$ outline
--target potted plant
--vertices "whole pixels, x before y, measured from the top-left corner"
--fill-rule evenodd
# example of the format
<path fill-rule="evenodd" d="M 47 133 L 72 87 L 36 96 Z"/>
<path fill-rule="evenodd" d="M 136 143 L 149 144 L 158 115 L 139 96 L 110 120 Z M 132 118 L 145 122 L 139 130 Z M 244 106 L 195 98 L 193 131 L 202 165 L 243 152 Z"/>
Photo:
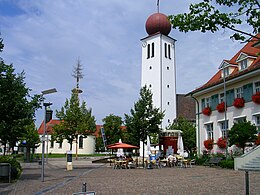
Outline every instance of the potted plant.
<path fill-rule="evenodd" d="M 260 92 L 256 92 L 256 94 L 252 95 L 252 101 L 256 103 L 256 104 L 260 104 Z"/>
<path fill-rule="evenodd" d="M 237 107 L 235 108 L 240 108 L 244 107 L 245 101 L 243 97 L 241 98 L 236 98 L 233 103 L 233 106 Z"/>
<path fill-rule="evenodd" d="M 256 145 L 260 145 L 260 135 L 259 133 L 255 142 Z"/>
<path fill-rule="evenodd" d="M 216 108 L 218 111 L 218 112 L 222 113 L 225 112 L 225 102 L 222 102 L 218 104 Z"/>
<path fill-rule="evenodd" d="M 207 116 L 210 116 L 211 112 L 212 112 L 210 107 L 205 107 L 202 111 L 203 114 Z"/>
<path fill-rule="evenodd" d="M 226 139 L 222 137 L 220 137 L 217 142 L 218 147 L 222 149 L 226 148 L 227 144 Z"/>
<path fill-rule="evenodd" d="M 204 145 L 207 150 L 212 150 L 213 148 L 214 140 L 212 139 L 206 139 L 208 140 L 204 140 Z"/>

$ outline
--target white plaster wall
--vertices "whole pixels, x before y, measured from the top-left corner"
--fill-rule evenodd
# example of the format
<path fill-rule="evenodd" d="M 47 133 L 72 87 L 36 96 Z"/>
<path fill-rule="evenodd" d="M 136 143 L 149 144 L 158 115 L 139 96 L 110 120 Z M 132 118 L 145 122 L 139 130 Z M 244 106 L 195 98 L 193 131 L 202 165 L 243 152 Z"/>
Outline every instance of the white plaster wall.
<path fill-rule="evenodd" d="M 59 148 L 59 143 L 55 142 L 53 148 L 49 147 L 51 146 L 51 143 L 45 143 L 45 153 L 60 154 L 65 154 L 69 149 L 70 151 L 70 144 L 66 141 L 68 140 L 63 140 L 62 147 L 63 148 Z M 83 140 L 83 147 L 82 149 L 78 148 L 78 154 L 94 154 L 95 152 L 95 136 L 92 136 L 92 135 L 85 138 Z M 42 153 L 42 145 L 40 142 L 40 146 L 36 149 L 36 153 Z M 72 148 L 72 153 L 75 154 L 76 154 L 76 144 L 74 141 Z M 49 137 L 49 141 L 51 137 L 51 135 L 50 134 Z M 48 149 L 47 147 L 48 144 Z M 41 135 L 40 136 L 41 138 Z"/>
<path fill-rule="evenodd" d="M 141 82 L 141 86 L 147 85 L 149 87 L 151 84 L 151 90 L 153 94 L 153 102 L 154 106 L 161 109 L 161 111 L 165 111 L 165 116 L 162 123 L 162 127 L 163 129 L 171 123 L 176 117 L 176 87 L 175 64 L 174 40 L 166 36 L 159 34 L 152 36 L 150 36 L 142 40 L 142 43 L 146 43 L 146 47 L 142 45 L 142 67 Z M 152 43 L 153 41 L 155 45 L 155 54 L 153 58 L 147 59 L 147 45 Z M 171 45 L 171 60 L 165 58 L 164 49 L 164 44 L 165 42 Z M 171 86 L 168 89 L 167 85 Z M 152 69 L 149 69 L 151 65 Z M 168 106 L 168 101 L 170 103 Z M 169 70 L 166 68 L 169 67 Z M 170 119 L 170 122 L 167 120 Z"/>

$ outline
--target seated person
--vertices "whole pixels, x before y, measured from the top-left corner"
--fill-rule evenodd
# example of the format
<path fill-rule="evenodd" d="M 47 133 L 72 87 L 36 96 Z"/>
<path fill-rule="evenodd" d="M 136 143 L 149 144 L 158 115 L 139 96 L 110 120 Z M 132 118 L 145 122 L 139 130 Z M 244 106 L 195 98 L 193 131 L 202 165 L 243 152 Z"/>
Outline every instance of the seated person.
<path fill-rule="evenodd" d="M 167 158 L 168 165 L 170 168 L 173 164 L 174 156 L 171 154 L 169 154 Z"/>

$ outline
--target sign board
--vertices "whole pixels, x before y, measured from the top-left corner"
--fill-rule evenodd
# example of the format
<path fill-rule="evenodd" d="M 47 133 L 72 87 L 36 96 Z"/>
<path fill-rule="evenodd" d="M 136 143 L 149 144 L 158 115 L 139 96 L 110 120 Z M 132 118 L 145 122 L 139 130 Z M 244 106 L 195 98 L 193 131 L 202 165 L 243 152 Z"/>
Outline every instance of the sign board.
<path fill-rule="evenodd" d="M 67 151 L 67 162 L 72 162 L 72 151 Z"/>

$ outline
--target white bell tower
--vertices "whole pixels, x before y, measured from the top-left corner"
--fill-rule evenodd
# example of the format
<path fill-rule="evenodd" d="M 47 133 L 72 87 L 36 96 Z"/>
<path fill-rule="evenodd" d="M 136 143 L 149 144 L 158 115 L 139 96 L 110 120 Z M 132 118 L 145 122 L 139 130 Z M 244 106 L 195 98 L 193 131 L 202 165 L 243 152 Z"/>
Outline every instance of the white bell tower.
<path fill-rule="evenodd" d="M 153 103 L 156 108 L 160 108 L 161 111 L 164 111 L 165 115 L 162 122 L 161 127 L 164 131 L 167 126 L 171 124 L 176 117 L 176 81 L 175 58 L 175 42 L 176 40 L 168 36 L 171 30 L 171 26 L 166 15 L 159 13 L 155 13 L 148 17 L 146 24 L 146 30 L 149 35 L 141 40 L 142 44 L 142 66 L 141 83 L 142 87 L 145 85 L 151 89 L 153 96 Z"/>

